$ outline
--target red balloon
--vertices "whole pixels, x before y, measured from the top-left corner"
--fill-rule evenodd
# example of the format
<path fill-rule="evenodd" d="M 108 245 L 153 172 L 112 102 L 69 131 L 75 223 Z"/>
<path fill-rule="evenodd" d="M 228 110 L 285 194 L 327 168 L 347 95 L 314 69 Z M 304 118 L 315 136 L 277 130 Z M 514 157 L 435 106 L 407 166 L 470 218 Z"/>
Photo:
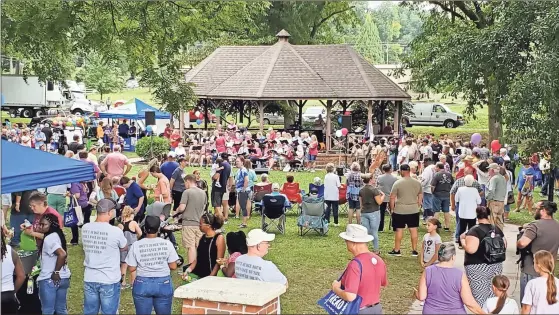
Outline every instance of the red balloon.
<path fill-rule="evenodd" d="M 348 111 L 346 111 L 345 110 L 344 115 L 348 116 L 346 115 L 350 115 L 352 114 Z"/>
<path fill-rule="evenodd" d="M 342 128 L 341 131 L 343 136 L 346 136 L 348 133 L 348 129 L 346 128 Z"/>
<path fill-rule="evenodd" d="M 95 112 L 94 115 L 97 119 L 99 116 L 99 112 Z"/>
<path fill-rule="evenodd" d="M 491 148 L 492 152 L 496 152 L 500 150 L 501 148 L 501 143 L 500 145 L 499 140 L 493 140 L 491 143 Z"/>

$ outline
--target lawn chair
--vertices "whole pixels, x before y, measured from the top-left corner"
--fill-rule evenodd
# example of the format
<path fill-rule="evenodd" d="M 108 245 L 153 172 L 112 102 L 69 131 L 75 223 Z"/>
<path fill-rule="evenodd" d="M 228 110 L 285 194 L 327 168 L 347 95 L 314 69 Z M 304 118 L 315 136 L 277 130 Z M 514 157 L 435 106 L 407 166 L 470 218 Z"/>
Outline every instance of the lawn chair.
<path fill-rule="evenodd" d="M 266 185 L 254 185 L 253 187 L 253 191 L 254 189 L 252 201 L 254 206 L 253 207 L 254 211 L 261 212 L 262 204 L 262 200 L 265 195 L 271 193 L 272 191 L 272 184 L 270 183 Z"/>
<path fill-rule="evenodd" d="M 292 204 L 291 209 L 295 211 L 297 210 L 298 212 L 298 208 L 302 201 L 301 191 L 299 187 L 299 183 L 283 183 L 283 188 L 281 192 L 283 194 L 287 197 L 291 204 Z"/>
<path fill-rule="evenodd" d="M 324 185 L 322 185 L 318 186 L 313 184 L 314 183 L 309 183 L 309 192 L 314 188 L 316 188 L 318 191 L 318 197 L 320 198 L 324 198 Z"/>
<path fill-rule="evenodd" d="M 285 233 L 285 223 L 286 219 L 285 210 L 286 197 L 281 195 L 274 195 L 268 194 L 263 197 L 262 202 L 262 231 L 268 232 L 271 227 L 275 226 L 280 233 L 283 234 Z"/>
<path fill-rule="evenodd" d="M 306 235 L 309 231 L 313 230 L 317 232 L 320 236 L 326 236 L 328 229 L 328 222 L 324 218 L 324 206 L 325 208 L 324 200 L 320 198 L 315 199 L 306 197 L 303 201 L 301 205 L 302 212 L 297 221 L 299 228 L 300 235 L 302 236 Z"/>
<path fill-rule="evenodd" d="M 341 184 L 341 185 L 339 188 L 339 212 L 340 214 L 344 213 L 346 214 L 348 213 L 348 209 L 347 190 L 347 185 L 345 184 Z"/>

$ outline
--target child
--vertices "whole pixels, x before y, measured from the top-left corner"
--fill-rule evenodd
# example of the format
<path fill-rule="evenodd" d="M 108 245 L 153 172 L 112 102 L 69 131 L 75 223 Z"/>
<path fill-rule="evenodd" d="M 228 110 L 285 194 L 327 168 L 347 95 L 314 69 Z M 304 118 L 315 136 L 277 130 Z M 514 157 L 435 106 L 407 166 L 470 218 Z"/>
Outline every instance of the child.
<path fill-rule="evenodd" d="M 134 209 L 129 206 L 125 206 L 122 212 L 122 224 L 119 224 L 118 227 L 123 230 L 124 235 L 127 240 L 128 248 L 143 235 L 140 227 L 136 221 L 134 221 L 134 215 L 135 217 Z M 126 281 L 125 280 L 127 265 L 125 262 L 128 252 L 128 250 L 125 251 L 121 251 L 121 258 L 120 256 L 121 264 L 121 270 L 122 278 L 121 280 L 122 288 L 129 288 L 134 282 L 136 275 L 134 271 L 130 275 L 130 285 L 126 285 Z"/>
<path fill-rule="evenodd" d="M 423 237 L 422 248 L 420 252 L 420 262 L 422 267 L 425 268 L 438 262 L 438 252 L 439 248 L 442 243 L 441 238 L 438 233 L 438 230 L 441 226 L 439 220 L 433 217 L 427 218 L 427 223 L 426 228 L 428 233 Z"/>
<path fill-rule="evenodd" d="M 498 275 L 493 278 L 492 283 L 492 287 L 495 297 L 488 298 L 483 306 L 483 310 L 489 314 L 519 314 L 519 310 L 516 301 L 512 299 L 507 296 L 507 291 L 509 287 L 510 283 L 509 279 L 503 275 Z"/>
<path fill-rule="evenodd" d="M 552 254 L 548 251 L 540 250 L 534 254 L 534 269 L 539 275 L 539 277 L 531 280 L 527 283 L 522 301 L 522 305 L 521 314 L 559 314 L 559 307 L 557 286 L 559 286 L 559 279 L 553 276 L 554 266 L 554 259 Z"/>
<path fill-rule="evenodd" d="M 220 179 L 220 174 L 218 173 L 217 172 L 224 169 L 224 167 L 220 166 L 221 164 L 224 160 L 220 157 L 218 157 L 215 161 L 215 163 L 211 165 L 210 176 L 212 179 L 217 173 L 217 177 L 215 180 L 215 187 L 221 188 Z"/>

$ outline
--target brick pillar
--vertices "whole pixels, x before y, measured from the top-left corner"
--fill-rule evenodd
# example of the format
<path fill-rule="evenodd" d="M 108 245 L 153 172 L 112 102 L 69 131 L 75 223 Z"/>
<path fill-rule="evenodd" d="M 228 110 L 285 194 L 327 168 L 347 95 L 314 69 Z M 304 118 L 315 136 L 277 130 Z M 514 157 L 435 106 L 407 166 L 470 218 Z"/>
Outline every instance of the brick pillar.
<path fill-rule="evenodd" d="M 279 310 L 279 296 L 285 292 L 285 286 L 275 283 L 269 283 L 251 280 L 245 280 L 232 278 L 214 277 L 207 277 L 179 287 L 175 290 L 174 297 L 182 300 L 182 314 L 278 314 Z"/>

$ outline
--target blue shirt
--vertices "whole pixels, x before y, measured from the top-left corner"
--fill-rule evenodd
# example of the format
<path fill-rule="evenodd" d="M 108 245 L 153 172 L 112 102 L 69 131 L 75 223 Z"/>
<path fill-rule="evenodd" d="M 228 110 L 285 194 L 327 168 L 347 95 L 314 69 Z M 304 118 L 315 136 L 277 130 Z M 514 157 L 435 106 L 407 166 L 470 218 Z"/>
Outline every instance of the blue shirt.
<path fill-rule="evenodd" d="M 238 172 L 235 178 L 235 183 L 237 191 L 238 192 L 243 191 L 244 183 L 244 178 L 247 177 L 248 177 L 248 172 L 246 168 L 244 167 L 242 167 Z"/>
<path fill-rule="evenodd" d="M 125 199 L 126 205 L 130 206 L 130 207 L 134 208 L 138 207 L 139 203 L 139 199 L 144 196 L 144 195 L 140 187 L 137 183 L 133 182 L 128 188 L 126 191 Z M 142 213 L 144 209 L 143 208 L 143 203 L 138 213 Z"/>
<path fill-rule="evenodd" d="M 167 161 L 163 163 L 160 168 L 162 173 L 170 180 L 174 171 L 175 171 L 178 166 L 179 168 L 179 163 L 178 163 L 174 161 Z"/>
<path fill-rule="evenodd" d="M 521 190 L 525 183 L 526 179 L 525 177 L 529 176 L 533 176 L 535 175 L 535 171 L 532 167 L 526 168 L 522 167 L 519 172 L 519 174 L 517 180 L 518 190 Z"/>
<path fill-rule="evenodd" d="M 248 171 L 249 182 L 248 186 L 252 191 L 252 189 L 254 185 L 257 180 L 257 177 L 255 171 L 251 169 L 251 170 Z"/>
<path fill-rule="evenodd" d="M 121 134 L 128 134 L 129 130 L 129 126 L 126 124 L 120 124 L 118 127 L 118 132 Z"/>

